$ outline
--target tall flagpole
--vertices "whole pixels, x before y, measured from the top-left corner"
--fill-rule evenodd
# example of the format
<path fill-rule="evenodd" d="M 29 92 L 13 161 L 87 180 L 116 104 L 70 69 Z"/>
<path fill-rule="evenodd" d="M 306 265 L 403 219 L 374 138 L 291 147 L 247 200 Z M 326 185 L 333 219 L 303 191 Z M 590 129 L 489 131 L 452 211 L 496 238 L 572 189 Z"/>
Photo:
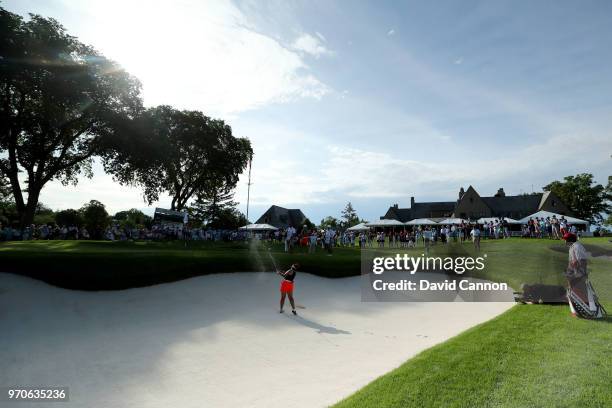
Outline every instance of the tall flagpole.
<path fill-rule="evenodd" d="M 247 206 L 246 211 L 247 225 L 250 223 L 249 218 L 249 211 L 250 195 L 251 177 L 251 176 L 252 154 L 249 158 L 249 166 L 247 190 Z M 247 228 L 247 234 L 248 232 L 248 226 Z"/>

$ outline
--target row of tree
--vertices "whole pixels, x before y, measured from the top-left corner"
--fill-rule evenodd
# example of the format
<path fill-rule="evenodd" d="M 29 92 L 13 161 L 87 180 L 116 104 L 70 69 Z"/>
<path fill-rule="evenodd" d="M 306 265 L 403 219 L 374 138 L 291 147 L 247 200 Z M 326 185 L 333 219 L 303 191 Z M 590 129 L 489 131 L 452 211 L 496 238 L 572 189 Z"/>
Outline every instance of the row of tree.
<path fill-rule="evenodd" d="M 131 209 L 118 212 L 110 216 L 104 204 L 96 200 L 92 200 L 77 209 L 66 209 L 54 211 L 40 202 L 35 211 L 33 223 L 38 226 L 45 225 L 63 227 L 83 227 L 87 229 L 92 238 L 102 238 L 104 231 L 111 225 L 126 229 L 138 229 L 142 228 L 151 229 L 154 223 L 152 217 L 137 209 Z M 190 215 L 188 226 L 198 228 L 225 229 L 236 229 L 248 223 L 244 215 L 231 206 L 224 205 L 213 209 L 206 207 L 203 212 L 200 208 L 192 207 L 185 209 Z M 0 226 L 12 226 L 18 216 L 14 203 L 0 202 Z"/>
<path fill-rule="evenodd" d="M 142 187 L 145 200 L 148 204 L 158 200 L 161 193 L 172 196 L 172 209 L 184 210 L 192 199 L 206 206 L 218 196 L 231 193 L 253 153 L 248 139 L 233 137 L 231 128 L 224 121 L 209 118 L 199 111 L 178 110 L 168 106 L 145 108 L 140 94 L 141 86 L 139 81 L 93 48 L 67 33 L 60 23 L 53 19 L 31 14 L 29 21 L 0 7 L 0 196 L 13 201 L 22 226 L 32 223 L 38 206 L 40 194 L 45 185 L 54 179 L 66 184 L 76 184 L 80 175 L 91 177 L 93 157 L 101 158 L 105 169 L 120 184 Z"/>

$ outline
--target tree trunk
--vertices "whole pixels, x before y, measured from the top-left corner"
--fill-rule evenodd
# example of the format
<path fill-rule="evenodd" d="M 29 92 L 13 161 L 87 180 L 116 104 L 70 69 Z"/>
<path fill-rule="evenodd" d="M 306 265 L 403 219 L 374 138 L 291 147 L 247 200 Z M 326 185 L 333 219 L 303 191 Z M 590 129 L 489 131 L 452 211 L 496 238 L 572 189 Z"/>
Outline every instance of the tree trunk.
<path fill-rule="evenodd" d="M 9 162 L 10 166 L 5 169 L 10 182 L 12 193 L 15 201 L 17 212 L 21 215 L 25 211 L 25 207 L 20 183 L 18 177 L 19 172 L 17 162 L 15 149 L 11 146 L 8 150 L 9 150 Z"/>
<path fill-rule="evenodd" d="M 42 188 L 35 185 L 29 187 L 27 203 L 23 209 L 23 211 L 19 211 L 20 219 L 20 227 L 23 228 L 33 223 L 33 221 L 38 203 L 39 197 Z"/>

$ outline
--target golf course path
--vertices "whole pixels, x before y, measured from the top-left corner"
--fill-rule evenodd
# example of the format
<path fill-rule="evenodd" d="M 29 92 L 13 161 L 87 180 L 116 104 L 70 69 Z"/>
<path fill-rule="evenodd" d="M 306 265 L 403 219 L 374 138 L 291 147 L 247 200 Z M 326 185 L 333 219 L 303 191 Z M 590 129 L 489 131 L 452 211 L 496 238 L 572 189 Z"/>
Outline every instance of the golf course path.
<path fill-rule="evenodd" d="M 338 401 L 423 350 L 447 339 L 510 308 L 512 303 L 361 303 L 359 278 L 326 279 L 299 272 L 296 280 L 296 301 L 306 309 L 298 309 L 299 317 L 292 316 L 288 306 L 284 315 L 278 313 L 279 277 L 271 273 L 242 273 L 210 275 L 150 287 L 108 292 L 83 292 L 60 289 L 25 277 L 0 272 L 0 386 L 69 386 L 70 407 L 183 407 L 323 407 Z M 60 406 L 52 403 L 20 403 L 19 406 Z"/>

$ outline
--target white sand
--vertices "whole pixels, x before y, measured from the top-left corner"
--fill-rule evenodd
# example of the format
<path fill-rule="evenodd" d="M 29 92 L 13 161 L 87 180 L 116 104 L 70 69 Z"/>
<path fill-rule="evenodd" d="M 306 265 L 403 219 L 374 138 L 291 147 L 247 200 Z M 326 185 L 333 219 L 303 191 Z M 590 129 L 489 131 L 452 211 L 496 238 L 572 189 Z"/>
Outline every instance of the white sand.
<path fill-rule="evenodd" d="M 0 386 L 25 385 L 70 386 L 70 407 L 286 407 L 323 407 L 338 401 L 420 352 L 508 309 L 512 303 L 361 303 L 359 278 L 332 280 L 299 273 L 296 281 L 296 298 L 306 309 L 298 310 L 299 317 L 278 313 L 278 277 L 270 273 L 243 273 L 205 276 L 174 283 L 114 292 L 81 292 L 64 290 L 27 278 L 0 273 Z M 32 407 L 59 406 L 55 404 L 31 403 Z"/>

